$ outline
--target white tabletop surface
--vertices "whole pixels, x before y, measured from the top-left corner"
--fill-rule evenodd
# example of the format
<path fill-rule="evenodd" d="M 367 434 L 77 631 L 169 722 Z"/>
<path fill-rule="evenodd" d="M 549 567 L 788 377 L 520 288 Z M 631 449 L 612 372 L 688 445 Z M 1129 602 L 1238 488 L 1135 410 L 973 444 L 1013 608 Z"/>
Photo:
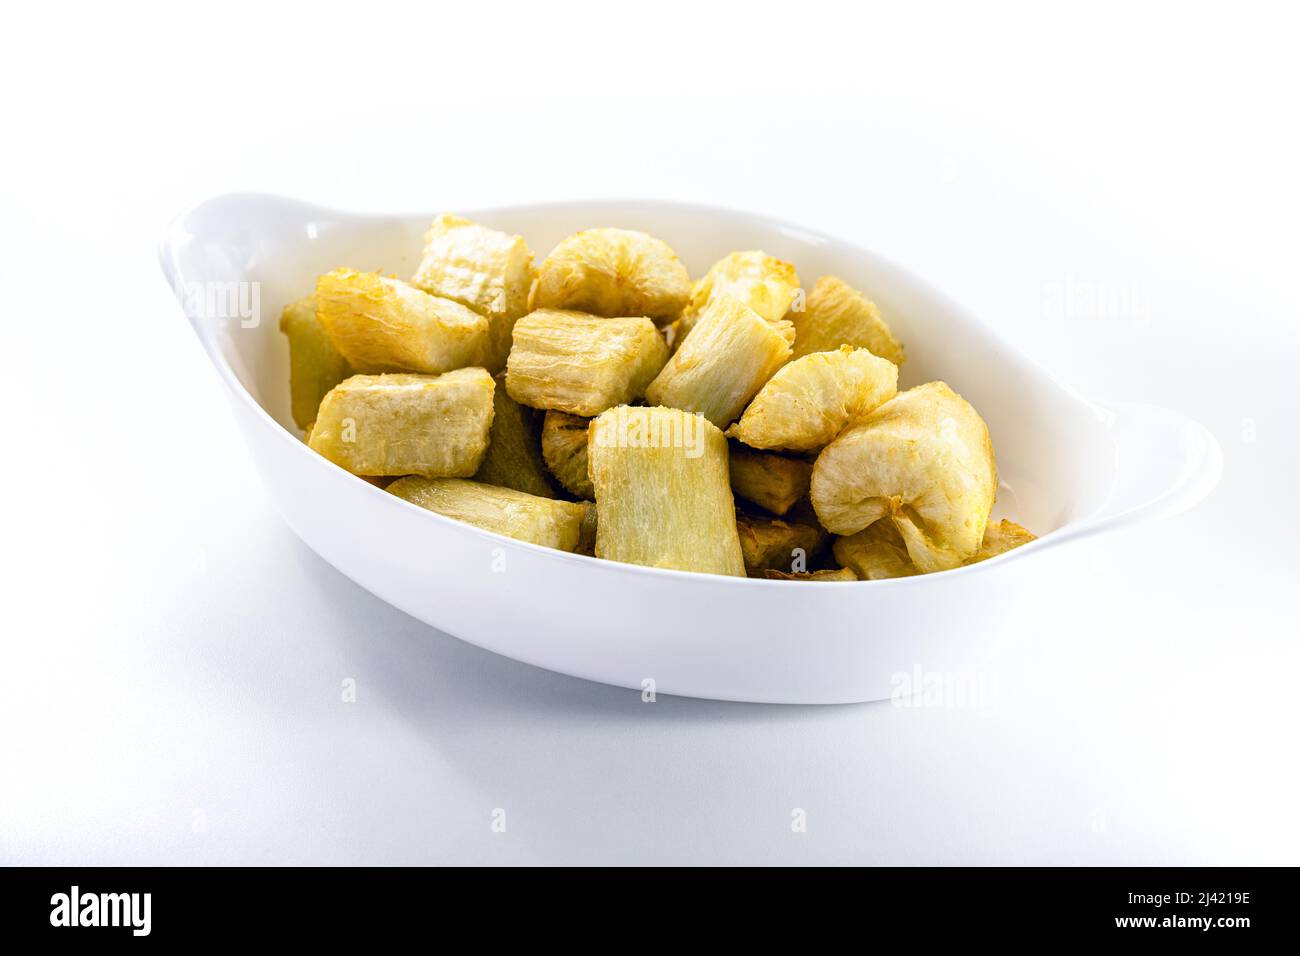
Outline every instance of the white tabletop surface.
<path fill-rule="evenodd" d="M 1300 522 L 1300 299 L 1296 285 L 1299 147 L 1292 100 L 1300 75 L 1281 24 L 1234 7 L 1232 18 L 1090 6 L 1071 18 L 1017 7 L 975 18 L 956 9 L 857 11 L 815 4 L 712 15 L 701 4 L 518 8 L 455 13 L 371 3 L 283 16 L 258 3 L 184 13 L 83 11 L 76 28 L 30 9 L 0 75 L 11 94 L 0 178 L 0 259 L 4 264 L 3 637 L 0 641 L 0 863 L 1299 863 L 1295 618 Z M 547 673 L 476 649 L 392 610 L 323 563 L 285 528 L 261 491 L 211 370 L 158 273 L 152 243 L 171 215 L 206 196 L 238 188 L 282 192 L 346 208 L 429 211 L 588 195 L 694 199 L 776 214 L 865 242 L 965 301 L 1081 394 L 1162 403 L 1194 415 L 1218 435 L 1226 462 L 1219 490 L 1187 515 L 1043 554 L 1033 594 L 989 593 L 1023 608 L 1006 637 L 1018 647 L 972 706 L 793 708 L 658 698 Z"/>

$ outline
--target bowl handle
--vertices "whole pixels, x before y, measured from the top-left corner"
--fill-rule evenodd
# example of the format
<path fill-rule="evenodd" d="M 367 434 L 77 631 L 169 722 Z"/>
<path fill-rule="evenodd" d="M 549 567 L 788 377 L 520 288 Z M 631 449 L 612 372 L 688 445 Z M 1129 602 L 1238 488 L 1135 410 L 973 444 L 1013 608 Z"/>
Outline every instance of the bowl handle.
<path fill-rule="evenodd" d="M 1148 404 L 1110 402 L 1097 404 L 1097 411 L 1113 440 L 1116 452 L 1115 477 L 1108 499 L 1095 513 L 1073 528 L 1066 529 L 1061 539 L 1080 537 L 1136 523 L 1180 514 L 1206 497 L 1218 484 L 1222 470 L 1222 453 L 1218 441 L 1206 427 L 1181 413 Z"/>

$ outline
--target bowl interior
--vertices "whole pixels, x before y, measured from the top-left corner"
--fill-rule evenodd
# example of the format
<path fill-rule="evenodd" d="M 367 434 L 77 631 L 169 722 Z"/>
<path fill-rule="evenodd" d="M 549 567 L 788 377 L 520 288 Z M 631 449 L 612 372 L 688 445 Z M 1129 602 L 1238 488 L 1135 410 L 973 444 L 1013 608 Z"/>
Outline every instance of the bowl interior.
<path fill-rule="evenodd" d="M 822 274 L 835 274 L 871 297 L 908 351 L 900 388 L 941 378 L 972 402 L 989 424 L 1002 483 L 994 516 L 1009 516 L 1042 536 L 1092 513 L 1104 500 L 1114 479 L 1114 447 L 1095 408 L 1060 386 L 990 328 L 938 291 L 875 254 L 848 242 L 754 215 L 705 207 L 647 202 L 586 202 L 460 212 L 489 226 L 525 236 L 539 263 L 558 241 L 579 229 L 606 226 L 640 229 L 667 240 L 695 278 L 731 250 L 758 248 L 794 263 L 806 289 Z M 411 277 L 419 261 L 423 233 L 433 215 L 359 216 L 269 197 L 231 195 L 203 205 L 176 223 L 163 249 L 176 281 L 192 293 L 210 296 L 201 318 L 188 308 L 208 349 L 258 404 L 283 427 L 298 435 L 289 413 L 287 343 L 276 327 L 281 307 L 311 292 L 316 276 L 341 265 Z M 240 309 L 211 309 L 214 286 Z"/>

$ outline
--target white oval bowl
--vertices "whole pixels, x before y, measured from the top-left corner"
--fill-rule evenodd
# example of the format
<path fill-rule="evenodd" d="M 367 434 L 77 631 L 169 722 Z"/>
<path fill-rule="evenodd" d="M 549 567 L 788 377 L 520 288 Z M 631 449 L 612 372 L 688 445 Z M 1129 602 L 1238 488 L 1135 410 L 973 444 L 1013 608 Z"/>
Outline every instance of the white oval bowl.
<path fill-rule="evenodd" d="M 1222 467 L 1218 444 L 1205 428 L 1179 414 L 1149 406 L 1092 404 L 1074 395 L 946 296 L 868 250 L 802 227 L 747 213 L 698 205 L 644 201 L 575 202 L 458 212 L 492 227 L 523 235 L 540 260 L 561 238 L 586 227 L 637 228 L 669 241 L 694 277 L 731 250 L 757 248 L 792 262 L 806 283 L 831 273 L 868 292 L 908 350 L 900 388 L 942 378 L 973 403 L 990 426 L 1001 482 L 996 516 L 1007 515 L 1041 535 L 1037 541 L 988 562 L 940 574 L 877 582 L 792 582 L 734 578 L 645 568 L 551 550 L 500 536 L 418 508 L 347 473 L 306 448 L 289 416 L 287 346 L 274 321 L 283 305 L 307 293 L 320 273 L 342 265 L 412 275 L 431 215 L 354 215 L 273 196 L 237 193 L 208 200 L 174 221 L 159 246 L 163 270 L 230 394 L 235 414 L 266 487 L 291 528 L 326 561 L 375 595 L 434 627 L 488 650 L 559 672 L 615 685 L 714 699 L 791 703 L 844 703 L 889 698 L 922 661 L 928 672 L 966 673 L 990 651 L 990 631 L 970 626 L 1016 601 L 1016 564 L 1082 535 L 1184 510 L 1213 489 Z"/>

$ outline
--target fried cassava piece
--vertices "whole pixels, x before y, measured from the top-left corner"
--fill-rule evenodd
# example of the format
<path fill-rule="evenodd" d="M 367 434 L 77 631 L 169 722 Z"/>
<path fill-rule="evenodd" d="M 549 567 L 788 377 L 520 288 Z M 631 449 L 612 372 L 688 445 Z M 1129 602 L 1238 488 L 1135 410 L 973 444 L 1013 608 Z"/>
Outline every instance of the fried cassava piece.
<path fill-rule="evenodd" d="M 855 581 L 859 580 L 856 574 L 848 568 L 841 568 L 837 569 L 828 569 L 809 572 L 785 572 L 777 570 L 765 569 L 760 576 L 769 579 L 795 581 Z"/>
<path fill-rule="evenodd" d="M 586 510 L 583 504 L 538 497 L 512 489 L 483 484 L 479 482 L 453 478 L 429 478 L 409 476 L 397 480 L 387 487 L 388 492 L 428 510 L 520 540 L 565 551 L 574 551 L 579 547 Z"/>
<path fill-rule="evenodd" d="M 587 417 L 640 397 L 669 357 L 667 347 L 653 323 L 645 317 L 602 318 L 578 312 L 541 309 L 516 322 L 506 376 L 507 388 L 512 399 L 535 408 L 552 409 Z"/>
<path fill-rule="evenodd" d="M 594 490 L 588 472 L 587 448 L 590 419 L 553 410 L 546 412 L 542 426 L 541 441 L 542 454 L 547 467 L 555 478 L 568 492 L 576 497 L 589 500 L 594 499 Z"/>
<path fill-rule="evenodd" d="M 760 576 L 763 570 L 780 570 L 789 572 L 806 569 L 810 557 L 818 552 L 826 542 L 827 534 L 819 527 L 741 513 L 736 514 L 736 523 L 746 570 L 752 576 Z"/>
<path fill-rule="evenodd" d="M 744 577 L 745 567 L 734 515 L 734 501 L 729 483 L 727 442 L 720 430 L 703 418 L 676 409 L 621 406 L 604 412 L 592 422 L 588 457 L 598 516 L 596 550 L 597 557 L 654 567 Z"/>
<path fill-rule="evenodd" d="M 800 459 L 756 451 L 734 444 L 730 448 L 730 476 L 733 492 L 740 497 L 777 515 L 785 515 L 797 501 L 808 494 L 813 464 Z"/>
<path fill-rule="evenodd" d="M 681 315 L 681 328 L 677 335 L 683 336 L 692 329 L 711 303 L 719 297 L 729 296 L 743 303 L 769 322 L 780 322 L 786 315 L 799 292 L 799 280 L 793 265 L 759 251 L 733 252 L 716 263 L 693 285 L 689 302 Z"/>
<path fill-rule="evenodd" d="M 980 547 L 996 491 L 996 469 L 987 427 L 976 411 L 944 382 L 933 382 L 903 392 L 844 431 L 820 453 L 814 465 L 810 496 L 821 524 L 835 534 L 851 535 L 882 518 L 890 520 L 899 531 L 914 565 L 924 573 L 955 568 L 974 555 Z"/>
<path fill-rule="evenodd" d="M 728 430 L 727 435 L 755 448 L 813 453 L 828 444 L 852 420 L 858 419 L 894 396 L 897 390 L 898 367 L 866 350 L 846 346 L 834 351 L 815 353 L 793 360 L 778 370 L 753 399 L 738 422 Z"/>
<path fill-rule="evenodd" d="M 316 288 L 317 318 L 337 348 L 355 370 L 365 373 L 401 371 L 436 374 L 468 366 L 482 366 L 489 344 L 489 320 L 458 302 L 434 296 L 397 279 L 340 268 L 318 278 Z"/>
<path fill-rule="evenodd" d="M 645 392 L 649 403 L 701 414 L 717 427 L 725 428 L 738 417 L 755 394 L 790 357 L 794 328 L 788 321 L 769 322 L 737 299 L 725 295 L 711 300 L 693 328 Z"/>
<path fill-rule="evenodd" d="M 584 510 L 579 544 L 576 552 L 594 557 L 598 525 L 598 516 L 595 504 L 591 501 L 583 501 L 579 503 Z"/>
<path fill-rule="evenodd" d="M 507 395 L 500 375 L 495 380 L 493 398 L 494 410 L 487 452 L 474 478 L 478 481 L 497 486 L 510 488 L 543 497 L 556 497 L 541 450 L 539 413 L 517 403 Z"/>
<path fill-rule="evenodd" d="M 1007 519 L 1002 519 L 996 523 L 990 522 L 987 526 L 979 551 L 965 563 L 972 564 L 992 558 L 1035 540 L 1036 536 L 1021 526 Z"/>
<path fill-rule="evenodd" d="M 797 358 L 811 353 L 834 350 L 843 345 L 867 349 L 899 366 L 905 361 L 905 351 L 882 318 L 876 305 L 837 277 L 825 276 L 818 279 L 807 299 L 804 310 L 791 312 L 791 317 L 798 331 L 793 351 Z"/>
<path fill-rule="evenodd" d="M 908 553 L 904 541 L 892 521 L 880 520 L 855 535 L 836 539 L 833 548 L 834 556 L 839 563 L 854 570 L 862 580 L 873 580 L 911 576 L 919 573 Z M 988 523 L 981 546 L 975 555 L 965 561 L 966 565 L 974 564 L 997 556 L 1036 539 L 1034 535 L 1010 520 L 1003 519 L 996 523 Z"/>
<path fill-rule="evenodd" d="M 647 316 L 663 324 L 676 318 L 690 296 L 691 286 L 689 275 L 668 244 L 643 232 L 611 228 L 598 228 L 576 233 L 558 244 L 541 265 L 534 306 L 540 309 L 576 310 L 606 317 Z"/>
<path fill-rule="evenodd" d="M 326 394 L 307 442 L 312 449 L 354 474 L 366 476 L 419 475 L 430 477 L 470 477 L 478 470 L 487 448 L 494 414 L 492 377 L 482 368 L 467 368 L 435 376 L 402 373 L 378 375 L 353 375 Z"/>
<path fill-rule="evenodd" d="M 536 274 L 533 254 L 522 237 L 491 229 L 457 216 L 444 214 L 435 218 L 426 234 L 423 256 L 411 284 L 430 294 L 457 302 L 484 316 L 489 322 L 488 344 L 483 357 L 483 365 L 494 373 L 503 369 L 511 346 L 511 332 L 516 321 L 529 311 L 528 299 Z"/>
<path fill-rule="evenodd" d="M 832 550 L 837 563 L 851 569 L 860 580 L 876 580 L 912 576 L 918 571 L 910 558 L 901 535 L 892 521 L 881 519 L 854 535 L 835 539 Z"/>
<path fill-rule="evenodd" d="M 288 339 L 290 358 L 290 380 L 291 414 L 296 424 L 304 430 L 315 421 L 321 400 L 335 386 L 352 374 L 352 369 L 321 326 L 316 316 L 316 305 L 314 297 L 308 297 L 284 307 L 278 328 Z"/>

